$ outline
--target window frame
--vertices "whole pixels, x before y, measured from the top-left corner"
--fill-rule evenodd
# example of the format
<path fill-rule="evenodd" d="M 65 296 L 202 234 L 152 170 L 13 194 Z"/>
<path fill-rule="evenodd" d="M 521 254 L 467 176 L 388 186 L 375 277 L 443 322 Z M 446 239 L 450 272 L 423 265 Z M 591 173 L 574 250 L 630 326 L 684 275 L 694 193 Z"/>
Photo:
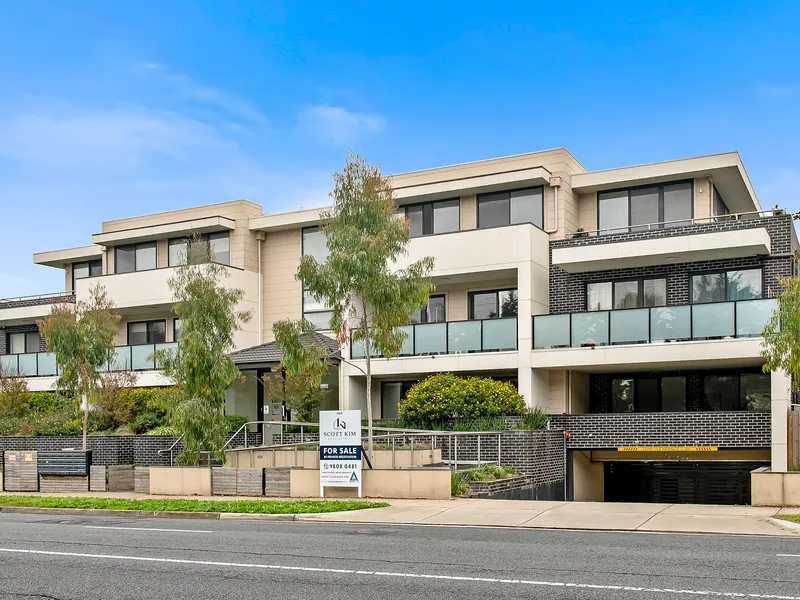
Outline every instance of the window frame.
<path fill-rule="evenodd" d="M 172 319 L 172 341 L 175 342 L 179 341 L 178 331 L 180 319 L 179 317 L 176 317 Z"/>
<path fill-rule="evenodd" d="M 500 316 L 500 293 L 505 292 L 518 292 L 518 288 L 497 288 L 495 289 L 468 291 L 468 320 L 489 320 L 507 318 L 512 318 Z M 498 317 L 488 317 L 477 319 L 474 316 L 474 296 L 480 294 L 495 294 Z M 518 318 L 518 315 L 513 318 Z"/>
<path fill-rule="evenodd" d="M 305 305 L 306 287 L 301 283 L 301 314 L 303 319 L 306 320 L 306 315 L 314 315 L 327 314 L 328 316 L 325 327 L 321 328 L 314 327 L 315 331 L 331 331 L 329 323 L 333 310 L 331 309 L 305 311 Z M 306 255 L 305 252 L 305 233 L 313 230 L 321 233 L 319 225 L 301 227 L 301 257 Z"/>
<path fill-rule="evenodd" d="M 423 233 L 418 236 L 410 236 L 410 240 L 420 237 L 427 237 L 433 235 L 443 235 L 460 232 L 461 230 L 461 197 L 453 197 L 451 198 L 445 198 L 437 200 L 409 203 L 398 207 L 402 213 L 404 218 L 408 221 L 408 208 L 421 207 L 423 218 Z M 434 205 L 446 202 L 455 202 L 458 210 L 458 218 L 457 220 L 458 228 L 452 231 L 435 233 Z M 430 222 L 428 223 L 430 232 L 426 234 L 426 216 L 426 207 L 430 207 Z"/>
<path fill-rule="evenodd" d="M 747 407 L 745 400 L 742 395 L 742 376 L 750 376 L 757 375 L 768 379 L 769 375 L 758 371 L 738 371 L 734 372 L 726 371 L 714 370 L 702 373 L 700 383 L 702 406 L 702 410 L 706 412 L 769 412 L 768 410 L 756 411 L 750 411 Z M 733 377 L 736 382 L 736 395 L 738 404 L 737 408 L 730 410 L 717 410 L 710 407 L 706 397 L 706 379 L 709 377 Z"/>
<path fill-rule="evenodd" d="M 18 356 L 24 354 L 31 354 L 40 352 L 42 337 L 40 331 L 16 331 L 14 332 L 7 332 L 6 337 L 6 354 L 9 355 Z M 17 335 L 23 335 L 23 352 L 12 352 L 11 337 Z M 28 348 L 28 334 L 36 334 L 38 339 L 37 340 L 36 348 L 32 350 Z"/>
<path fill-rule="evenodd" d="M 424 309 L 426 315 L 426 319 L 417 323 L 410 323 L 411 325 L 447 322 L 447 307 L 446 294 L 442 293 L 443 294 L 433 294 L 429 296 L 424 307 L 419 309 L 417 312 L 421 314 Z M 442 321 L 429 321 L 430 300 L 435 298 L 440 298 L 443 300 L 444 318 Z"/>
<path fill-rule="evenodd" d="M 688 385 L 687 374 L 682 372 L 668 373 L 657 373 L 638 372 L 634 373 L 611 373 L 609 379 L 608 387 L 609 393 L 608 407 L 609 411 L 607 414 L 656 414 L 663 413 L 672 414 L 684 412 L 694 412 L 687 409 L 688 403 Z M 684 388 L 684 411 L 664 411 L 663 396 L 663 380 L 666 378 L 679 378 L 683 378 Z M 632 380 L 633 400 L 633 406 L 634 410 L 631 412 L 617 412 L 613 410 L 614 406 L 613 389 L 613 381 L 618 379 L 627 380 Z M 639 381 L 646 379 L 657 379 L 658 398 L 657 399 L 658 411 L 638 411 L 639 406 L 637 399 L 637 390 L 639 385 Z"/>
<path fill-rule="evenodd" d="M 645 276 L 629 278 L 611 279 L 605 279 L 594 281 L 586 281 L 584 287 L 584 300 L 585 312 L 595 312 L 625 310 L 633 310 L 645 308 L 652 308 L 668 306 L 668 278 L 666 274 L 662 276 Z M 640 302 L 644 300 L 644 281 L 664 280 L 665 284 L 665 304 L 653 306 L 653 307 L 641 305 L 631 308 L 614 308 L 616 299 L 616 283 L 623 283 L 636 281 L 638 284 L 638 298 Z M 611 283 L 611 303 L 612 307 L 608 309 L 603 309 L 591 310 L 589 307 L 589 301 L 588 291 L 589 285 Z"/>
<path fill-rule="evenodd" d="M 157 241 L 150 241 L 133 244 L 125 244 L 114 247 L 114 274 L 124 274 L 138 272 L 144 272 L 158 269 L 158 245 Z M 145 247 L 147 246 L 152 246 L 155 250 L 155 266 L 147 269 L 139 269 L 138 266 L 137 250 L 141 247 Z M 121 249 L 126 249 L 129 248 L 133 248 L 134 250 L 133 256 L 134 262 L 134 267 L 133 271 L 119 271 L 118 251 Z"/>
<path fill-rule="evenodd" d="M 699 304 L 703 305 L 708 304 L 715 304 L 733 302 L 742 302 L 765 299 L 764 292 L 764 264 L 759 266 L 725 269 L 721 270 L 717 269 L 692 272 L 688 273 L 688 285 L 689 305 Z M 760 297 L 747 300 L 728 300 L 728 273 L 735 271 L 761 271 L 760 281 L 761 281 Z M 693 280 L 694 276 L 715 275 L 721 273 L 725 275 L 724 294 L 725 298 L 724 300 L 708 302 L 695 302 L 693 291 L 694 291 Z"/>
<path fill-rule="evenodd" d="M 656 227 L 649 230 L 657 229 L 658 230 L 672 228 L 664 226 L 664 215 L 665 211 L 664 198 L 664 187 L 681 184 L 690 183 L 690 201 L 691 213 L 690 220 L 695 219 L 695 190 L 694 179 L 677 180 L 629 187 L 624 187 L 600 190 L 596 194 L 596 228 L 598 236 L 625 233 L 632 233 L 633 228 L 643 227 L 645 225 L 631 225 L 631 191 L 652 188 L 658 188 L 658 206 L 659 220 Z M 606 193 L 617 193 L 620 192 L 627 192 L 627 226 L 601 230 L 600 225 L 600 195 Z"/>
<path fill-rule="evenodd" d="M 99 277 L 103 275 L 102 270 L 102 259 L 95 259 L 91 260 L 78 261 L 71 264 L 72 286 L 73 293 L 76 289 L 76 283 L 77 279 L 81 279 L 94 278 Z M 79 265 L 87 265 L 89 273 L 87 277 L 76 278 L 75 273 L 75 267 Z M 100 267 L 100 275 L 91 275 L 92 265 Z"/>
<path fill-rule="evenodd" d="M 182 243 L 186 246 L 185 260 L 188 260 L 189 246 L 191 238 L 186 236 L 180 237 L 167 238 L 167 267 L 176 267 L 181 266 L 186 263 L 173 264 L 171 261 L 170 250 L 171 246 Z M 228 252 L 229 258 L 228 262 L 212 261 L 216 264 L 220 264 L 226 266 L 231 266 L 230 261 L 230 256 L 231 252 L 230 245 L 230 230 L 203 233 L 199 235 L 202 241 L 206 246 L 208 252 L 210 253 L 211 236 L 214 235 L 227 237 L 229 247 Z"/>
<path fill-rule="evenodd" d="M 166 319 L 151 319 L 153 320 L 133 321 L 126 322 L 126 338 L 127 346 L 136 346 L 153 345 L 162 343 L 166 343 L 166 334 L 167 332 Z M 130 344 L 130 325 L 146 324 L 146 334 L 148 338 L 147 342 L 140 344 Z M 153 342 L 149 341 L 150 333 L 149 325 L 153 323 L 164 323 L 164 342 Z"/>
<path fill-rule="evenodd" d="M 476 229 L 488 229 L 529 223 L 540 230 L 544 230 L 545 202 L 544 185 L 533 186 L 488 192 L 476 195 Z M 541 212 L 542 226 L 537 225 L 529 221 L 518 223 L 511 223 L 511 193 L 516 192 L 528 191 L 529 190 L 540 190 L 542 197 L 542 208 Z M 480 221 L 480 208 L 481 200 L 487 196 L 500 194 L 503 193 L 508 194 L 508 222 L 504 224 L 485 227 L 482 227 Z"/>

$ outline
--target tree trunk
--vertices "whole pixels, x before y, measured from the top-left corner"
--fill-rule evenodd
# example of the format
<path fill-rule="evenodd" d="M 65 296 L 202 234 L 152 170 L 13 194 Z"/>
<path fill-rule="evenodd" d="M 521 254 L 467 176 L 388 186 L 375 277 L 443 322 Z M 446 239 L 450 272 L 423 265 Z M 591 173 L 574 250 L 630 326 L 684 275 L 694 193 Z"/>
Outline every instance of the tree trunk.
<path fill-rule="evenodd" d="M 368 432 L 368 456 L 371 464 L 373 461 L 373 421 L 371 395 L 371 360 L 370 358 L 371 352 L 369 336 L 369 330 L 367 329 L 367 333 L 365 337 L 366 381 L 366 398 L 367 410 Z"/>

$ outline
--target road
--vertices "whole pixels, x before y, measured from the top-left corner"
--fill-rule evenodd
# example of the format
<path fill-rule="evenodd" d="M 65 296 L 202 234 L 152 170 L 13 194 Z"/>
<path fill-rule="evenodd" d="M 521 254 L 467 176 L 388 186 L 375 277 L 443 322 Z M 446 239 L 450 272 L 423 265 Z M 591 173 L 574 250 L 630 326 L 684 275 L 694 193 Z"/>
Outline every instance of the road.
<path fill-rule="evenodd" d="M 85 599 L 258 599 L 305 600 L 430 598 L 467 600 L 520 598 L 601 600 L 614 598 L 635 600 L 710 597 L 779 598 L 800 600 L 800 543 L 796 538 L 741 536 L 681 535 L 419 526 L 356 525 L 335 523 L 114 518 L 0 513 L 0 597 L 60 600 Z"/>

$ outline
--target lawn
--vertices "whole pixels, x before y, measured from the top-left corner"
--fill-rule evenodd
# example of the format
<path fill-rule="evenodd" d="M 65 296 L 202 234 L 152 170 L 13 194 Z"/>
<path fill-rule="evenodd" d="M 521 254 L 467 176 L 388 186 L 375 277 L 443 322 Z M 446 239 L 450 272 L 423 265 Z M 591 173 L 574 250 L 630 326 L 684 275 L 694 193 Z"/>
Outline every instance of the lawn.
<path fill-rule="evenodd" d="M 797 522 L 800 522 L 800 514 L 787 514 L 783 515 L 779 515 L 780 518 Z"/>
<path fill-rule="evenodd" d="M 202 500 L 180 499 L 133 499 L 86 497 L 56 497 L 34 496 L 0 495 L 0 506 L 21 506 L 51 508 L 64 508 L 126 510 L 169 512 L 175 511 L 190 512 L 244 513 L 257 514 L 292 514 L 323 513 L 385 507 L 389 503 L 354 500 Z"/>

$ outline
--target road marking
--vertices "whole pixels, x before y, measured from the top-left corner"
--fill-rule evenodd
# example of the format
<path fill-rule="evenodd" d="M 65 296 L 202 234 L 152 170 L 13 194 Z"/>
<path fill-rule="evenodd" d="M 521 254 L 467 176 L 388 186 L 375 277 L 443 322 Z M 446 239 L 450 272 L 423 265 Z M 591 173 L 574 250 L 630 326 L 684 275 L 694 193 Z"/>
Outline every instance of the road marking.
<path fill-rule="evenodd" d="M 129 561 L 228 567 L 318 573 L 342 574 L 381 577 L 488 583 L 515 584 L 529 586 L 621 591 L 732 598 L 755 598 L 763 600 L 800 600 L 798 596 L 694 590 L 599 584 L 542 581 L 518 579 L 488 578 L 464 576 L 375 571 L 331 568 L 257 564 L 181 559 L 80 553 L 18 549 L 0 548 L 0 552 L 39 555 L 103 559 Z"/>
<path fill-rule="evenodd" d="M 776 556 L 781 557 L 800 557 L 800 554 L 776 554 Z"/>
<path fill-rule="evenodd" d="M 170 532 L 193 533 L 214 533 L 210 530 L 197 530 L 175 529 L 158 528 L 138 527 L 108 526 L 85 526 L 85 528 L 94 529 L 102 529 L 125 530 L 147 531 Z"/>

